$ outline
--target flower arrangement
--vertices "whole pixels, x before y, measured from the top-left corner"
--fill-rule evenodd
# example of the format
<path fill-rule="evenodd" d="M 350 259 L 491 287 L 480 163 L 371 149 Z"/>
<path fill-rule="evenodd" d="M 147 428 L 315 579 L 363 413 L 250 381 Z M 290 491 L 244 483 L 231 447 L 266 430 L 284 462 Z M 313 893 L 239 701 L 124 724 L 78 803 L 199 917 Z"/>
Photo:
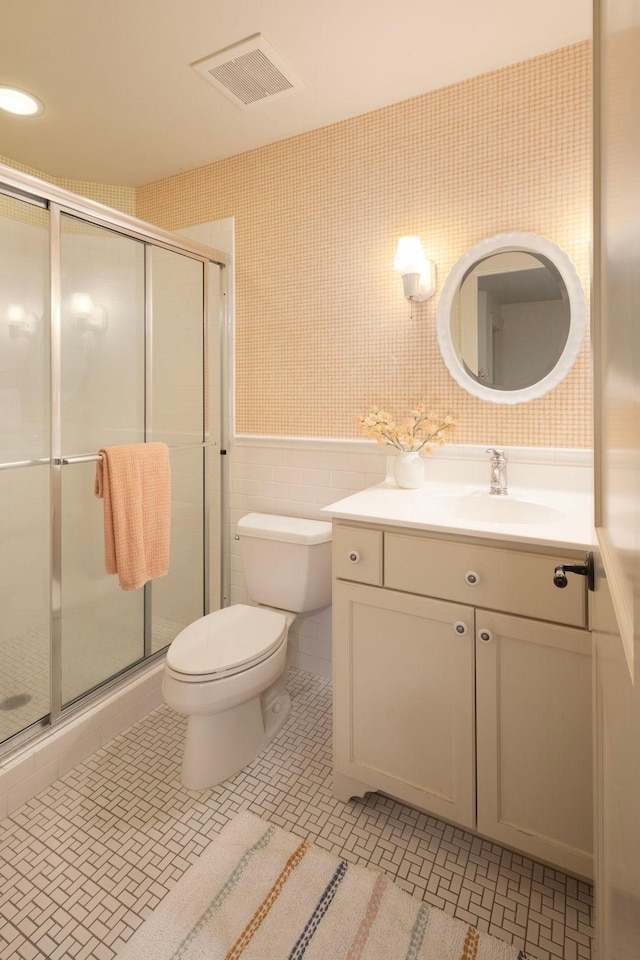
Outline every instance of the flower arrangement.
<path fill-rule="evenodd" d="M 389 414 L 375 408 L 368 416 L 357 416 L 356 422 L 367 438 L 375 439 L 379 445 L 390 445 L 402 452 L 417 452 L 423 449 L 429 454 L 436 447 L 446 444 L 448 434 L 457 427 L 453 416 L 448 415 L 443 418 L 427 409 L 424 404 L 420 404 L 410 412 L 407 422 L 398 427 Z"/>

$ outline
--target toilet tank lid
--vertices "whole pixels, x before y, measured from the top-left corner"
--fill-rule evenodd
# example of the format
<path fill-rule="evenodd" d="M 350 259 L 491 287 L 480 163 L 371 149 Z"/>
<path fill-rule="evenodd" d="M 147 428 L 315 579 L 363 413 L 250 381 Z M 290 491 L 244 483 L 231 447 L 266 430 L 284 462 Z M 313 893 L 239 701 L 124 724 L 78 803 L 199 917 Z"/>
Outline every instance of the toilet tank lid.
<path fill-rule="evenodd" d="M 241 518 L 237 525 L 238 535 L 242 536 L 283 541 L 304 544 L 317 544 L 330 541 L 332 536 L 332 527 L 330 522 L 284 516 L 255 513 L 251 513 Z"/>

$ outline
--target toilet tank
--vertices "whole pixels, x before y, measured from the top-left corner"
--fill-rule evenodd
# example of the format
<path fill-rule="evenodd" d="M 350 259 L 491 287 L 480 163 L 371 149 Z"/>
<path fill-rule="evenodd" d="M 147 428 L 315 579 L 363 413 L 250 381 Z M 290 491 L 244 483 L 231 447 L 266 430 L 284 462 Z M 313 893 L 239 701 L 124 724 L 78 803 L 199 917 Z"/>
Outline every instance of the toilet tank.
<path fill-rule="evenodd" d="M 254 602 L 294 612 L 304 612 L 318 609 L 331 604 L 331 524 L 327 522 L 264 514 L 253 513 L 240 518 L 237 527 L 249 595 Z"/>

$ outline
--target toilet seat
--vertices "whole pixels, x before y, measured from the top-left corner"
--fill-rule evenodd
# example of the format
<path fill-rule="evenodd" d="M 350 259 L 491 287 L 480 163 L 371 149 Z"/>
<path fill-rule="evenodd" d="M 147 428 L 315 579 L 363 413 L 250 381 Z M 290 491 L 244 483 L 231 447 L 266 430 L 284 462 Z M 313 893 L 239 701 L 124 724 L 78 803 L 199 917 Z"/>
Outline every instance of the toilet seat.
<path fill-rule="evenodd" d="M 273 654 L 287 638 L 287 622 L 285 616 L 272 610 L 240 604 L 236 604 L 219 610 L 200 619 L 187 626 L 170 644 L 166 659 L 166 668 L 177 679 L 188 682 L 203 682 L 231 676 L 245 671 L 255 666 Z"/>

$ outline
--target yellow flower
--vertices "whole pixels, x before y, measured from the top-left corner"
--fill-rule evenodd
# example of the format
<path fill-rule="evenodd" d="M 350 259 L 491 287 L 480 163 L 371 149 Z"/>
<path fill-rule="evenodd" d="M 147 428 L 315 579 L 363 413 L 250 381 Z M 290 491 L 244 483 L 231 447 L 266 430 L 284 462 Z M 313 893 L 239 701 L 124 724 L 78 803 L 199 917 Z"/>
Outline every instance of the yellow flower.
<path fill-rule="evenodd" d="M 408 421 L 398 428 L 388 412 L 376 408 L 366 416 L 357 416 L 355 421 L 368 438 L 373 439 L 380 445 L 390 445 L 401 451 L 419 451 L 423 449 L 430 453 L 435 445 L 443 445 L 446 441 L 446 434 L 456 426 L 455 418 L 449 414 L 443 418 L 434 412 L 426 412 L 426 404 L 418 404 L 415 409 L 410 411 Z"/>

